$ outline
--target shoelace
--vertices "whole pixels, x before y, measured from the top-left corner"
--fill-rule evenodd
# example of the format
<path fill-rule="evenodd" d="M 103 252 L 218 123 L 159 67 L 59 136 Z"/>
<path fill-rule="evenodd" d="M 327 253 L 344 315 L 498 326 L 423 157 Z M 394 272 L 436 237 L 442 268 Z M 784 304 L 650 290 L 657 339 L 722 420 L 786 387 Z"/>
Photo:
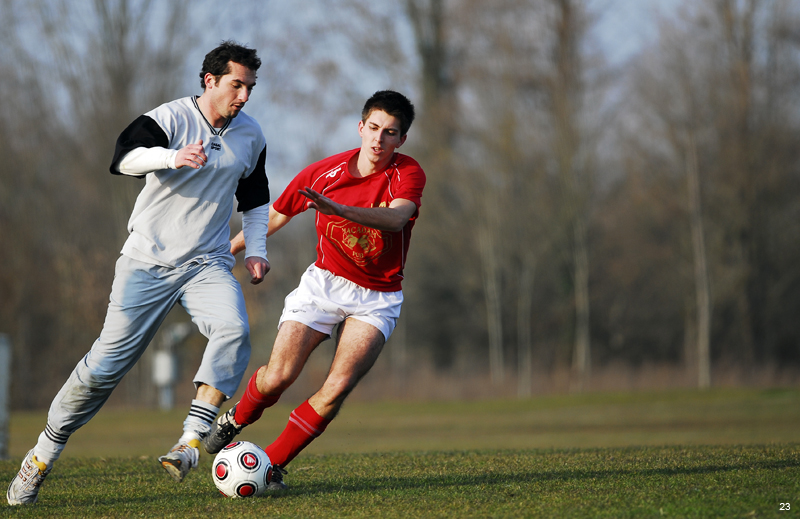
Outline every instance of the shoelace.
<path fill-rule="evenodd" d="M 31 465 L 33 470 L 26 474 L 21 471 L 18 475 L 24 484 L 24 488 L 35 488 L 40 486 L 43 482 L 45 478 L 49 473 L 49 470 L 42 472 L 39 468 L 32 464 Z"/>
<path fill-rule="evenodd" d="M 287 470 L 277 465 L 273 465 L 273 470 L 272 475 L 270 481 L 273 482 L 283 482 L 283 475 L 289 474 Z"/>
<path fill-rule="evenodd" d="M 199 454 L 197 451 L 197 449 L 187 444 L 182 444 L 170 450 L 173 453 L 185 454 L 190 458 L 188 460 L 190 468 L 196 467 L 198 463 L 199 459 Z"/>
<path fill-rule="evenodd" d="M 193 447 L 190 446 L 186 444 L 181 444 L 181 445 L 173 449 L 172 452 L 183 453 L 187 451 L 188 450 L 193 450 Z"/>
<path fill-rule="evenodd" d="M 37 473 L 33 476 L 32 481 L 32 488 L 39 487 L 43 482 L 46 476 L 49 472 L 47 472 L 43 473 L 37 469 Z"/>
<path fill-rule="evenodd" d="M 241 432 L 243 426 L 236 423 L 235 418 L 235 414 L 236 406 L 233 406 L 230 410 L 225 416 L 225 423 L 230 426 L 234 428 L 237 432 Z"/>

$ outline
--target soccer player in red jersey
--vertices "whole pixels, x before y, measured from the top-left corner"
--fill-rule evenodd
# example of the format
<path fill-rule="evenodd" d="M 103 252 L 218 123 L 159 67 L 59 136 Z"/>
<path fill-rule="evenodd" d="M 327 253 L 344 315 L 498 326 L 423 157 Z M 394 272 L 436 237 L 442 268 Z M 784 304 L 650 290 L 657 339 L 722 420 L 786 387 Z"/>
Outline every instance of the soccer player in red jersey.
<path fill-rule="evenodd" d="M 331 335 L 338 324 L 336 351 L 328 377 L 318 391 L 291 413 L 288 424 L 282 434 L 265 449 L 275 467 L 269 490 L 284 490 L 285 466 L 325 430 L 359 380 L 370 370 L 395 327 L 403 299 L 401 284 L 412 229 L 418 216 L 425 179 L 424 172 L 415 160 L 396 151 L 406 142 L 408 130 L 414 118 L 414 107 L 405 96 L 393 91 L 379 91 L 366 101 L 358 127 L 361 147 L 337 154 L 309 166 L 299 173 L 270 208 L 268 236 L 279 230 L 298 214 L 309 209 L 316 209 L 317 259 L 304 273 L 298 287 L 287 296 L 270 360 L 253 375 L 241 400 L 215 422 L 212 433 L 202 441 L 208 453 L 215 453 L 230 442 L 245 426 L 258 420 L 265 409 L 275 404 L 286 389 L 296 380 L 313 350 Z M 230 242 L 233 254 L 244 249 L 241 233 Z M 250 272 L 256 282 L 259 273 Z"/>

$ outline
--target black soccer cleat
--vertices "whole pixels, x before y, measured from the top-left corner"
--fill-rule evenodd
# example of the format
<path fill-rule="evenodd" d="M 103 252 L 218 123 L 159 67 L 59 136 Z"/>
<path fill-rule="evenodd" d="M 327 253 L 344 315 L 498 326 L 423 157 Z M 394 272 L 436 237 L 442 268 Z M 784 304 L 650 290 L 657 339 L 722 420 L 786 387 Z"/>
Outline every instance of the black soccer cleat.
<path fill-rule="evenodd" d="M 205 449 L 209 454 L 216 454 L 226 446 L 232 442 L 236 435 L 238 435 L 245 426 L 237 424 L 234 418 L 236 406 L 235 404 L 231 409 L 222 415 L 213 423 L 211 432 L 201 440 Z"/>
<path fill-rule="evenodd" d="M 289 472 L 278 465 L 273 465 L 272 472 L 269 483 L 267 487 L 267 492 L 280 492 L 288 490 L 288 486 L 283 482 L 283 476 Z"/>

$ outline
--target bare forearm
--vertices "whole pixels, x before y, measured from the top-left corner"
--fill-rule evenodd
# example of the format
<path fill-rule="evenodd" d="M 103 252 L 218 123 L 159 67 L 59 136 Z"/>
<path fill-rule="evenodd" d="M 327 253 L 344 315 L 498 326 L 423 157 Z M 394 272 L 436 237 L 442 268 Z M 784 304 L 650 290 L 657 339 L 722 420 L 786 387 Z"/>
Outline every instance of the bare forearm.
<path fill-rule="evenodd" d="M 365 208 L 350 206 L 341 206 L 342 210 L 340 216 L 346 219 L 374 229 L 395 232 L 402 230 L 410 218 L 405 211 L 390 207 Z"/>
<path fill-rule="evenodd" d="M 416 205 L 410 200 L 398 198 L 392 201 L 388 207 L 376 207 L 368 208 L 339 204 L 310 188 L 306 187 L 299 192 L 309 199 L 307 206 L 327 215 L 335 215 L 371 228 L 398 233 L 403 228 L 416 211 Z"/>
<path fill-rule="evenodd" d="M 244 250 L 245 250 L 245 243 L 243 231 L 240 231 L 235 237 L 231 239 L 231 254 L 235 255 Z"/>

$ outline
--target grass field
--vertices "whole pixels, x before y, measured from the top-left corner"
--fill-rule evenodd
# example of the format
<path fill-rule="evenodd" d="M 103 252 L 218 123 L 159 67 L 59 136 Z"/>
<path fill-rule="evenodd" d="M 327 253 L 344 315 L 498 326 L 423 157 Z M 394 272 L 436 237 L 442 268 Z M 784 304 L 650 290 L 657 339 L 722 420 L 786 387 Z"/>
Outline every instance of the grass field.
<path fill-rule="evenodd" d="M 328 430 L 291 464 L 286 481 L 292 488 L 284 497 L 231 501 L 217 494 L 210 477 L 211 456 L 203 456 L 199 470 L 179 485 L 173 483 L 154 460 L 173 444 L 184 414 L 106 409 L 76 434 L 44 486 L 39 503 L 31 507 L 0 507 L 0 517 L 452 517 L 793 517 L 800 508 L 800 390 L 781 389 L 556 396 L 520 401 L 437 403 L 350 403 Z M 45 413 L 12 414 L 11 461 L 0 461 L 0 474 L 4 484 L 14 476 L 21 458 L 42 428 Z M 245 430 L 241 438 L 266 445 L 283 427 L 292 405 L 270 409 L 261 421 Z"/>

